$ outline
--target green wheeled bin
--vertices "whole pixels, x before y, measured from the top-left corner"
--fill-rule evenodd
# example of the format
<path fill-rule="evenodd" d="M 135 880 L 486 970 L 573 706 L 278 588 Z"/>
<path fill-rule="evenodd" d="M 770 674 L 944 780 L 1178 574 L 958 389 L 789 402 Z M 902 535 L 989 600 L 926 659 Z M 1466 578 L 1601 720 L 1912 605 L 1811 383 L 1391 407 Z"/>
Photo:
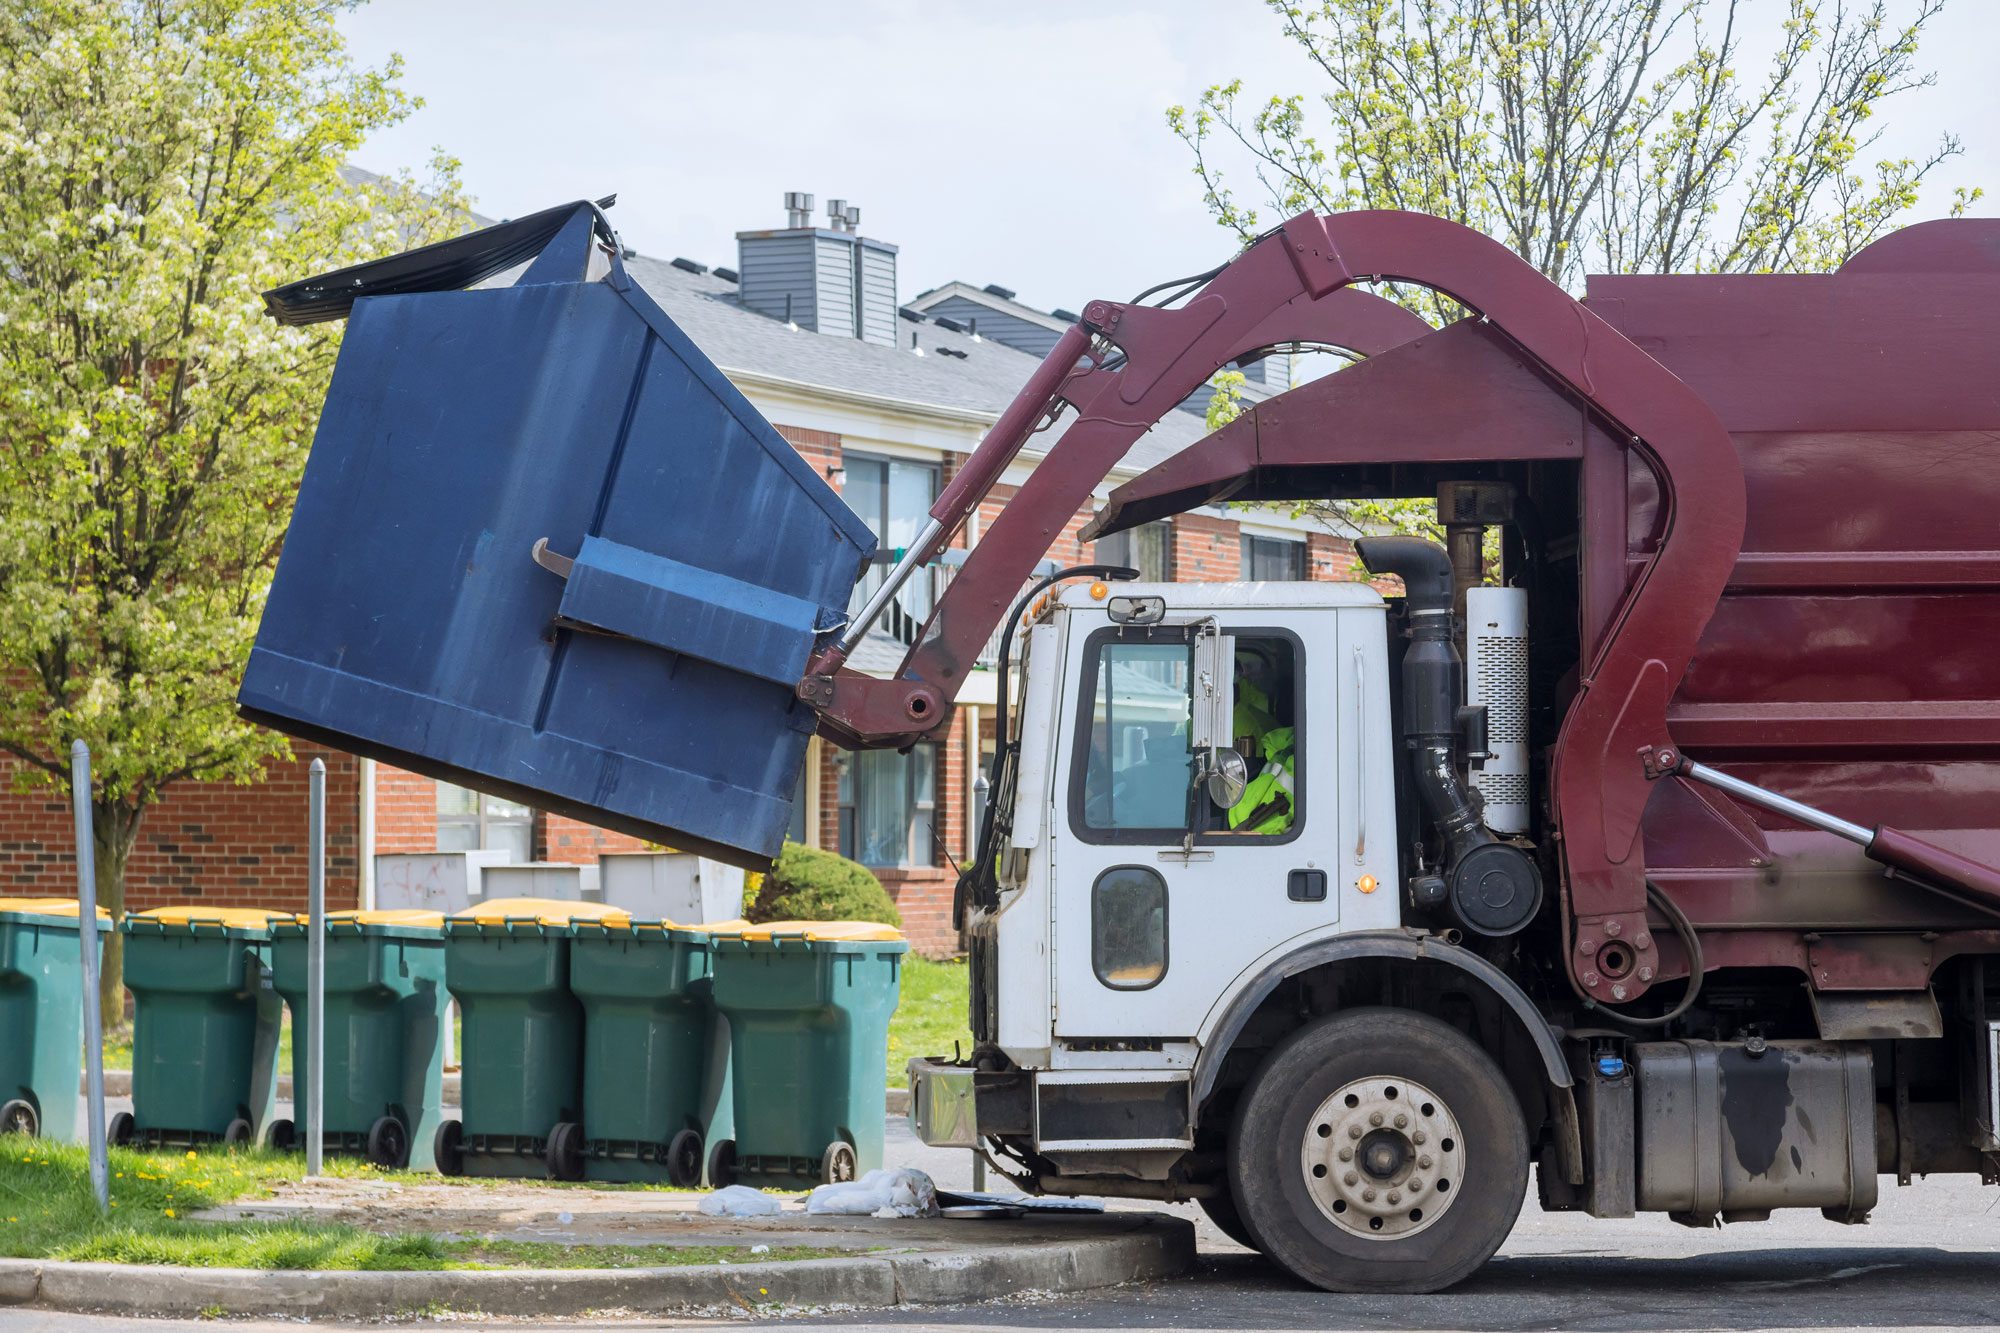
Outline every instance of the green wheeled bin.
<path fill-rule="evenodd" d="M 664 1182 L 689 1188 L 701 1183 L 706 1143 L 732 1138 L 727 1032 L 712 1004 L 712 935 L 748 925 L 739 921 L 699 927 L 611 918 L 575 924 L 571 945 L 570 988 L 584 1010 L 583 1162 L 586 1179 L 611 1182 Z"/>
<path fill-rule="evenodd" d="M 434 1169 L 434 1140 L 442 1120 L 443 1038 L 448 1009 L 442 913 L 417 909 L 332 912 L 326 917 L 323 1152 L 363 1156 L 382 1168 Z M 308 1019 L 309 923 L 302 917 L 274 926 L 272 948 L 273 978 L 292 1015 L 293 1119 L 276 1121 L 270 1137 L 274 1147 L 290 1149 L 302 1133 L 309 1082 Z"/>
<path fill-rule="evenodd" d="M 709 1149 L 708 1174 L 711 1185 L 801 1186 L 847 1180 L 881 1166 L 886 1112 L 886 1052 L 889 1021 L 897 1005 L 905 943 L 899 931 L 873 922 L 792 922 L 759 925 L 714 939 L 714 1004 L 730 1025 L 735 1139 L 717 1141 Z"/>
<path fill-rule="evenodd" d="M 0 898 L 0 1132 L 67 1140 L 75 1138 L 83 1040 L 82 969 L 78 903 L 74 900 L 46 898 Z M 108 915 L 99 909 L 99 921 L 108 923 Z"/>
<path fill-rule="evenodd" d="M 274 1118 L 281 1002 L 270 982 L 270 945 L 273 922 L 291 920 L 291 912 L 177 905 L 127 916 L 122 925 L 127 937 L 124 979 L 135 998 L 132 1111 L 115 1114 L 107 1128 L 110 1142 L 145 1146 L 253 1143 L 267 1135 Z"/>
<path fill-rule="evenodd" d="M 571 948 L 576 922 L 606 919 L 629 921 L 629 914 L 594 903 L 512 897 L 484 902 L 447 918 L 444 928 L 447 985 L 461 1012 L 461 1120 L 444 1119 L 433 1144 L 436 1168 L 447 1175 L 583 1179 L 582 1122 L 583 1012 L 570 989 Z"/>

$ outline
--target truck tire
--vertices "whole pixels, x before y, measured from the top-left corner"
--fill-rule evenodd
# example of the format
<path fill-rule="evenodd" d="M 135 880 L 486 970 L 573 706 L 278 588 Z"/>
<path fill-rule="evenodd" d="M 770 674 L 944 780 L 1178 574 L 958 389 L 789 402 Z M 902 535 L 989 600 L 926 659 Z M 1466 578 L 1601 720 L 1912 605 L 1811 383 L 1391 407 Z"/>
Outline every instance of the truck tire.
<path fill-rule="evenodd" d="M 1258 1249 L 1257 1243 L 1245 1224 L 1233 1198 L 1228 1193 L 1225 1185 L 1225 1192 L 1218 1196 L 1197 1198 L 1196 1202 L 1207 1217 L 1224 1235 L 1237 1244 L 1253 1251 Z"/>
<path fill-rule="evenodd" d="M 1334 1292 L 1430 1293 L 1452 1286 L 1486 1263 L 1512 1229 L 1525 1195 L 1528 1161 L 1527 1128 L 1505 1077 L 1493 1059 L 1455 1028 L 1411 1011 L 1371 1007 L 1318 1020 L 1288 1038 L 1267 1056 L 1239 1102 L 1227 1155 L 1232 1195 L 1259 1250 L 1304 1281 Z"/>

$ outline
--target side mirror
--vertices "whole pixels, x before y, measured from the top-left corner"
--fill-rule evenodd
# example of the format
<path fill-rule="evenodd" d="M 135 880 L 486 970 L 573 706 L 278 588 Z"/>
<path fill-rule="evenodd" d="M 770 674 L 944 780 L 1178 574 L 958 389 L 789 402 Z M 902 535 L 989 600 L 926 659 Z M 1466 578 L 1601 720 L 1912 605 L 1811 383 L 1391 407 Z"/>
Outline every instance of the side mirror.
<path fill-rule="evenodd" d="M 1207 794 L 1211 802 L 1220 809 L 1227 810 L 1241 800 L 1249 780 L 1247 765 L 1242 755 L 1234 749 L 1225 747 L 1214 750 L 1210 754 L 1204 781 Z"/>

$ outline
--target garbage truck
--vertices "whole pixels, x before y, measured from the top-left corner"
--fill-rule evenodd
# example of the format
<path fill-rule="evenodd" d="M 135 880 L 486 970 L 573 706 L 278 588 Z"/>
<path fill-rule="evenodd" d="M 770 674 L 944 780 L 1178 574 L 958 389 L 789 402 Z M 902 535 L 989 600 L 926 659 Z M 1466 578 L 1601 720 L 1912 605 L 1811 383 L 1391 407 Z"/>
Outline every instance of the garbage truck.
<path fill-rule="evenodd" d="M 1301 1279 L 1332 1290 L 1433 1292 L 1472 1274 L 1502 1245 L 1533 1183 L 1541 1208 L 1719 1226 L 1812 1207 L 1837 1224 L 1866 1222 L 1883 1178 L 2000 1171 L 2000 376 L 2000 223 L 1946 220 L 1887 234 L 1828 274 L 1606 276 L 1575 299 L 1496 242 L 1452 222 L 1397 211 L 1294 216 L 1212 271 L 1084 310 L 959 469 L 879 585 L 849 602 L 875 539 L 628 276 L 602 206 L 583 202 L 269 294 L 278 319 L 350 321 L 240 700 L 247 715 L 285 730 L 750 866 L 777 853 L 809 735 L 852 748 L 905 747 L 935 734 L 996 627 L 1003 654 L 992 793 L 956 902 L 971 978 L 972 1051 L 911 1061 L 912 1118 L 927 1143 L 971 1148 L 1029 1193 L 1185 1201 Z M 1109 564 L 1037 572 L 1063 526 L 1146 430 L 1229 363 L 1298 348 L 1337 349 L 1354 363 L 1277 395 L 1109 493 L 1085 539 L 1211 505 L 1433 498 L 1443 541 L 1384 533 L 1357 542 L 1365 581 L 1145 584 Z M 894 675 L 860 673 L 847 660 L 911 577 L 933 563 L 1030 439 L 1045 453 L 974 543 Z M 1457 316 L 1434 325 L 1389 296 L 1422 288 Z"/>

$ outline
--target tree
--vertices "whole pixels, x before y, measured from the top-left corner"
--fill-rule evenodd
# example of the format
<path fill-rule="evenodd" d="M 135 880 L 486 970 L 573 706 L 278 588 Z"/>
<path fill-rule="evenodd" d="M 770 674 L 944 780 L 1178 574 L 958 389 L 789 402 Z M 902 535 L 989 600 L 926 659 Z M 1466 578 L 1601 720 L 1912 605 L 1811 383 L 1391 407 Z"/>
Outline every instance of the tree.
<path fill-rule="evenodd" d="M 1266 227 L 1268 214 L 1386 208 L 1434 213 L 1484 231 L 1572 292 L 1587 272 L 1830 270 L 1908 213 L 1932 170 L 1961 151 L 1957 137 L 1945 133 L 1928 156 L 1860 163 L 1881 132 L 1870 123 L 1883 101 L 1932 81 L 1915 67 L 1919 35 L 1945 0 L 1917 0 L 1893 23 L 1885 0 L 1788 0 L 1757 78 L 1744 80 L 1753 6 L 1728 0 L 1266 0 L 1282 29 L 1324 81 L 1318 93 L 1248 97 L 1241 79 L 1210 86 L 1193 106 L 1168 109 L 1168 126 L 1189 148 L 1208 210 L 1246 243 Z M 1420 531 L 1435 523 L 1428 502 L 1373 502 L 1366 516 L 1342 506 L 1342 520 Z M 1388 292 L 1438 324 L 1458 316 L 1448 300 L 1392 288 Z M 1950 210 L 1959 215 L 1981 192 L 1959 189 Z M 1256 189 L 1245 199 L 1232 183 L 1246 166 Z"/>
<path fill-rule="evenodd" d="M 16 759 L 16 782 L 68 790 L 68 749 L 79 738 L 92 746 L 97 890 L 101 905 L 122 917 L 125 868 L 147 810 L 180 780 L 258 781 L 267 763 L 290 756 L 285 738 L 241 722 L 233 703 L 337 348 L 338 325 L 287 330 L 263 316 L 260 291 L 296 278 L 440 237 L 466 225 L 455 162 L 439 156 L 429 180 L 364 178 L 342 166 L 368 133 L 403 118 L 419 104 L 399 88 L 400 65 L 355 69 L 334 21 L 352 0 L 0 0 L 0 448 L 0 750 Z M 108 1015 L 122 1014 L 120 936 L 106 938 L 103 994 Z"/>

